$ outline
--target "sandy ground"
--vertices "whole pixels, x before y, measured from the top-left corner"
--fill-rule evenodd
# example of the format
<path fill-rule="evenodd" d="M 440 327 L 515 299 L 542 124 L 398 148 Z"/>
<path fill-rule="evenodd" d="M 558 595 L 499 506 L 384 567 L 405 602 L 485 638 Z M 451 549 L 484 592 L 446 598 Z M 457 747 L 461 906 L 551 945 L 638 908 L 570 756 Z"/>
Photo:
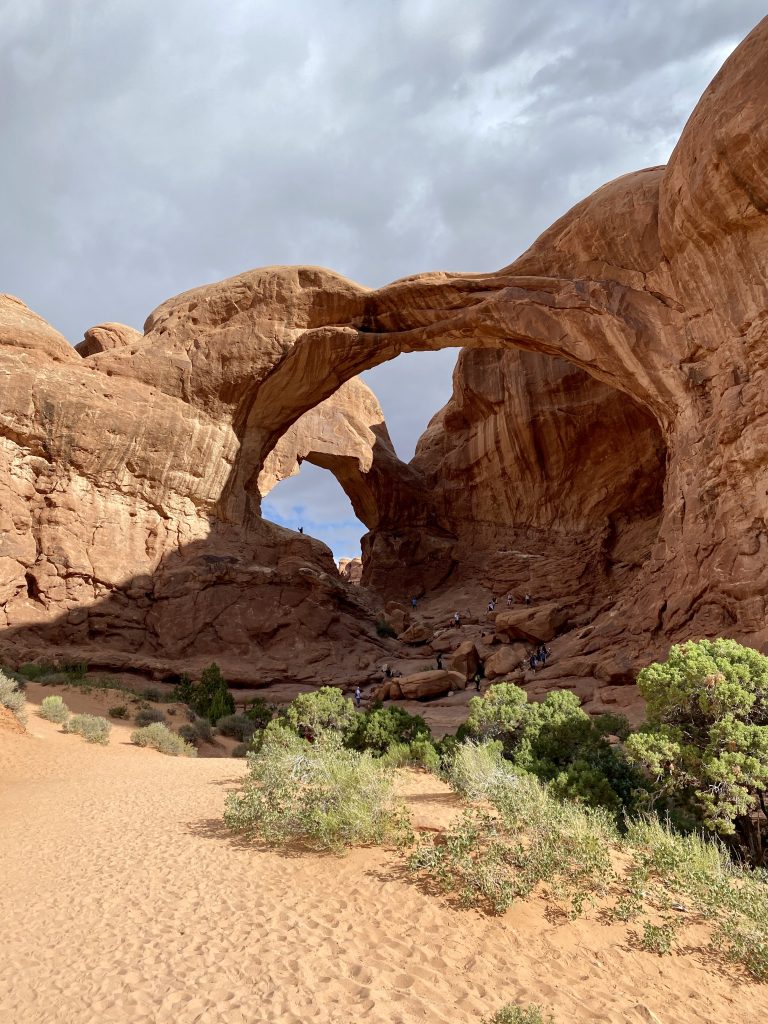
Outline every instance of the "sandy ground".
<path fill-rule="evenodd" d="M 231 838 L 220 825 L 223 802 L 245 772 L 245 762 L 225 759 L 175 759 L 129 745 L 130 725 L 114 724 L 109 747 L 92 746 L 38 718 L 31 704 L 28 736 L 0 730 L 0 1020 L 5 1024 L 247 1024 L 265 1021 L 289 1024 L 477 1022 L 506 1002 L 536 1002 L 554 1013 L 557 1024 L 653 1022 L 653 1013 L 665 1024 L 751 1024 L 768 1014 L 768 987 L 752 984 L 692 953 L 662 958 L 632 949 L 623 926 L 547 921 L 544 905 L 535 900 L 496 919 L 456 909 L 422 891 L 404 874 L 398 854 L 378 849 L 358 850 L 344 857 L 276 854 Z M 417 823 L 438 828 L 456 814 L 456 800 L 436 779 L 408 772 L 401 783 Z"/>

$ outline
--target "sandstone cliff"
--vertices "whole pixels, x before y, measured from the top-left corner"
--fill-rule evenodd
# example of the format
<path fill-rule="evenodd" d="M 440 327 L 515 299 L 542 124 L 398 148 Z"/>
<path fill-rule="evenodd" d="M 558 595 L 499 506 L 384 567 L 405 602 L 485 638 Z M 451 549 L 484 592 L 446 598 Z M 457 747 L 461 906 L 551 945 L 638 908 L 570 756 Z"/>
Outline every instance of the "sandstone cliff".
<path fill-rule="evenodd" d="M 0 486 L 2 515 L 0 619 L 4 654 L 54 646 L 100 662 L 173 671 L 215 658 L 242 678 L 349 678 L 385 650 L 372 627 L 375 610 L 362 591 L 344 586 L 325 546 L 262 521 L 260 481 L 271 454 L 294 425 L 360 372 L 404 351 L 466 347 L 452 404 L 432 425 L 413 464 L 405 467 L 389 454 L 385 432 L 371 426 L 371 461 L 310 443 L 310 450 L 342 479 L 367 516 L 364 583 L 401 592 L 416 575 L 428 590 L 450 587 L 458 563 L 485 586 L 489 552 L 510 538 L 515 549 L 492 583 L 520 580 L 520 557 L 539 556 L 537 575 L 581 595 L 560 649 L 571 661 L 560 673 L 613 683 L 678 638 L 719 633 L 765 645 L 768 580 L 765 255 L 768 249 L 767 19 L 731 55 L 694 110 L 667 167 L 645 169 L 603 186 L 554 224 L 517 261 L 495 274 L 419 274 L 373 292 L 320 268 L 265 268 L 186 292 L 153 311 L 141 336 L 111 324 L 92 332 L 85 359 L 17 299 L 0 301 Z M 594 564 L 598 584 L 589 591 L 584 571 Z"/>

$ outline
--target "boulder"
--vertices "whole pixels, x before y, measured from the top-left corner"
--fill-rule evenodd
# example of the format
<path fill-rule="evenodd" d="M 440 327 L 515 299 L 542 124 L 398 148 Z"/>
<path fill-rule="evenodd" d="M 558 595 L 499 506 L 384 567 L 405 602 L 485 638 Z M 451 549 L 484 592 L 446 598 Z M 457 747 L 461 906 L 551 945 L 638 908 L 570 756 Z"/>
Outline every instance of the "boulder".
<path fill-rule="evenodd" d="M 534 643 L 551 641 L 556 636 L 558 631 L 567 622 L 567 616 L 557 604 L 553 602 L 535 606 L 520 606 L 497 614 L 495 625 L 497 639 L 503 642 L 522 640 Z"/>
<path fill-rule="evenodd" d="M 450 659 L 449 665 L 451 670 L 459 673 L 467 680 L 471 679 L 479 669 L 480 663 L 480 658 L 474 642 L 471 640 L 467 640 L 456 649 Z"/>
<path fill-rule="evenodd" d="M 424 644 L 428 642 L 432 639 L 433 632 L 431 627 L 424 623 L 419 621 L 414 623 L 398 636 L 398 640 L 404 643 L 414 645 Z"/>
<path fill-rule="evenodd" d="M 461 673 L 445 670 L 431 670 L 400 678 L 398 682 L 400 690 L 405 699 L 421 699 L 444 695 L 452 691 L 464 689 L 467 681 Z"/>
<path fill-rule="evenodd" d="M 517 670 L 527 653 L 526 645 L 520 643 L 510 645 L 505 644 L 497 648 L 485 662 L 485 675 L 489 680 L 503 676 L 507 676 L 512 672 Z"/>

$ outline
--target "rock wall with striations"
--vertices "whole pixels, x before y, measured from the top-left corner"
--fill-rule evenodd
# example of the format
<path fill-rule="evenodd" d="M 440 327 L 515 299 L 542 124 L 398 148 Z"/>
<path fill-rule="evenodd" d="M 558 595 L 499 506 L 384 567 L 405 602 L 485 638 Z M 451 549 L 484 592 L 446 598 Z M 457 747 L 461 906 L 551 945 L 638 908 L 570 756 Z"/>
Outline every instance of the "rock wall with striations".
<path fill-rule="evenodd" d="M 372 459 L 366 487 L 382 468 L 366 557 L 369 583 L 383 557 L 376 540 L 393 536 L 392 517 L 408 520 L 396 549 L 401 564 L 439 579 L 451 551 L 467 549 L 465 519 L 511 507 L 534 528 L 553 531 L 558 514 L 600 536 L 606 522 L 631 557 L 646 541 L 626 541 L 628 528 L 652 515 L 657 476 L 652 451 L 667 453 L 655 541 L 637 571 L 616 576 L 608 602 L 585 611 L 563 645 L 581 674 L 597 673 L 615 648 L 617 665 L 645 659 L 685 636 L 724 633 L 761 645 L 768 641 L 767 417 L 768 349 L 768 66 L 768 20 L 764 20 L 734 52 L 703 95 L 666 167 L 645 169 L 605 185 L 556 222 L 515 263 L 493 274 L 419 274 L 373 292 L 320 268 L 265 268 L 175 296 L 151 314 L 140 337 L 106 324 L 84 359 L 16 299 L 0 302 L 0 486 L 2 490 L 2 646 L 19 650 L 34 642 L 102 653 L 110 662 L 182 667 L 214 657 L 255 678 L 297 672 L 304 678 L 331 678 L 342 661 L 353 672 L 379 651 L 360 589 L 343 585 L 324 546 L 263 523 L 258 483 L 268 456 L 293 424 L 357 374 L 402 352 L 443 348 L 518 350 L 562 360 L 632 400 L 625 410 L 608 396 L 597 400 L 647 471 L 634 481 L 631 466 L 584 464 L 594 488 L 567 464 L 520 495 L 489 468 L 483 499 L 454 494 L 458 520 L 418 469 Z M 607 445 L 611 427 L 557 421 L 557 392 L 570 387 L 560 369 L 534 370 L 514 357 L 482 370 L 514 390 L 508 373 L 536 374 L 543 409 L 534 432 L 526 424 L 523 392 L 508 400 L 524 414 L 507 438 L 522 466 L 544 464 L 529 442 L 544 437 L 547 466 L 558 466 L 557 436 L 591 437 L 597 451 Z M 503 421 L 491 411 L 483 426 L 459 426 L 470 442 L 466 473 L 481 450 L 492 460 L 492 437 Z M 567 559 L 552 551 L 560 574 Z"/>

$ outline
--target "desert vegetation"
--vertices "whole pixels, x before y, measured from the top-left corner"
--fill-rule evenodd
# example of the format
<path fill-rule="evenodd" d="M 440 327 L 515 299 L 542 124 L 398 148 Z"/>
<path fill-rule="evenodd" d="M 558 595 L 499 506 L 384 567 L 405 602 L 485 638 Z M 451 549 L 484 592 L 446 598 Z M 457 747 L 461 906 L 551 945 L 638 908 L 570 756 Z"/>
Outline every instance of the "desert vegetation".
<path fill-rule="evenodd" d="M 156 721 L 134 730 L 131 735 L 131 742 L 140 747 L 149 747 L 167 755 L 173 756 L 196 757 L 197 753 L 195 746 L 185 740 L 183 736 L 170 730 L 165 724 Z"/>
<path fill-rule="evenodd" d="M 107 719 L 103 717 L 89 714 L 76 714 L 68 718 L 63 727 L 65 732 L 78 734 L 90 743 L 105 745 L 109 744 L 109 737 L 111 725 Z"/>
<path fill-rule="evenodd" d="M 65 723 L 69 717 L 69 710 L 63 699 L 57 695 L 50 695 L 43 699 L 40 710 L 40 716 L 49 721 L 59 724 Z"/>
<path fill-rule="evenodd" d="M 22 681 L 9 675 L 4 671 L 0 671 L 0 703 L 9 710 L 22 725 L 26 724 L 27 718 L 25 703 L 24 686 Z"/>

